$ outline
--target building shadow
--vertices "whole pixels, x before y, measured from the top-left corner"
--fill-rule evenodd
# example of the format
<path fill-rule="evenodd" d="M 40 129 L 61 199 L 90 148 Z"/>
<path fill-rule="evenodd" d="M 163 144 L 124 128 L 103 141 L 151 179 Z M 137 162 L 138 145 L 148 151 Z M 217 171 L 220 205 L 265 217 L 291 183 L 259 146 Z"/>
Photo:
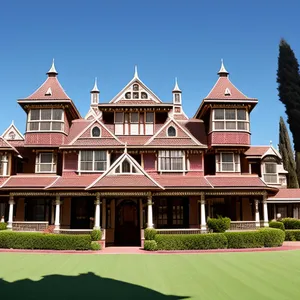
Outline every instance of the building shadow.
<path fill-rule="evenodd" d="M 29 279 L 25 279 L 13 282 L 10 282 L 0 279 L 0 295 L 1 299 L 16 300 L 54 300 L 90 300 L 107 299 L 112 300 L 119 299 L 123 300 L 128 299 L 136 299 L 145 300 L 149 299 L 160 300 L 172 300 L 187 299 L 190 297 L 186 297 L 171 295 L 165 295 L 154 290 L 133 284 L 98 276 L 90 272 L 85 274 L 81 274 L 77 276 L 49 275 L 44 277 L 40 280 L 36 281 Z"/>

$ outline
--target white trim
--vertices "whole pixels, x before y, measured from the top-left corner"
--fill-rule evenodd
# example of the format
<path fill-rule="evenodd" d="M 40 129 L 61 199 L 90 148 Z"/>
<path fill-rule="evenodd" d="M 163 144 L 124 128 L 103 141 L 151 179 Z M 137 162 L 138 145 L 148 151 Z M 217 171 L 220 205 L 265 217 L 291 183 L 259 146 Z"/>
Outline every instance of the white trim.
<path fill-rule="evenodd" d="M 278 164 L 275 162 L 263 162 L 262 165 L 262 179 L 267 185 L 280 184 L 279 181 L 278 168 Z M 266 165 L 275 165 L 276 171 L 275 173 L 266 173 Z M 276 182 L 269 182 L 265 180 L 265 175 L 274 175 L 272 176 L 276 175 Z"/>
<path fill-rule="evenodd" d="M 6 135 L 12 130 L 13 130 L 19 135 L 21 139 L 14 139 L 14 141 L 17 141 L 24 140 L 24 137 L 15 125 L 13 120 L 11 124 L 6 130 L 5 130 L 1 136 L 2 138 L 6 140 L 5 138 L 5 134 Z"/>
<path fill-rule="evenodd" d="M 228 152 L 224 151 L 219 153 L 220 163 L 220 168 L 216 168 L 216 170 L 218 169 L 219 171 L 217 172 L 226 173 L 239 173 L 241 168 L 240 167 L 240 155 L 238 153 L 232 152 Z M 228 170 L 230 171 L 224 170 L 223 171 L 223 166 L 222 155 L 224 154 L 232 154 L 233 160 L 232 165 L 233 163 L 233 170 Z M 235 160 L 237 156 L 238 160 L 237 158 L 238 162 L 236 164 Z M 232 162 L 223 162 L 229 164 Z"/>
<path fill-rule="evenodd" d="M 177 131 L 175 127 L 171 125 L 166 129 L 166 136 L 172 138 L 177 137 Z M 168 132 L 170 128 L 174 128 L 175 132 L 175 135 L 173 136 L 169 135 L 169 132 Z"/>
<path fill-rule="evenodd" d="M 37 151 L 36 153 L 35 172 L 37 174 L 56 174 L 57 170 L 57 155 L 55 155 L 54 151 Z M 51 163 L 41 163 L 41 155 L 43 154 L 52 154 L 52 156 Z M 42 165 L 51 165 L 51 171 L 41 171 L 40 169 Z"/>
<path fill-rule="evenodd" d="M 53 186 L 61 177 L 62 176 L 57 176 L 57 178 L 49 185 L 44 188 L 45 189 L 47 189 Z"/>
<path fill-rule="evenodd" d="M 80 150 L 79 153 L 80 154 L 79 156 L 78 163 L 79 161 L 78 168 L 77 172 L 80 173 L 96 173 L 105 172 L 107 169 L 107 151 L 103 150 Z M 92 163 L 92 170 L 82 170 L 81 167 L 81 162 L 82 164 L 81 157 L 82 151 L 91 152 L 92 152 L 92 161 L 85 161 L 83 162 L 88 162 Z M 104 161 L 105 160 L 96 161 L 95 158 L 95 152 L 98 151 L 105 152 L 106 154 L 106 160 Z M 102 170 L 95 170 L 95 162 L 98 162 L 105 163 L 105 168 Z"/>
<path fill-rule="evenodd" d="M 157 171 L 161 173 L 183 173 L 188 172 L 187 168 L 186 167 L 186 154 L 185 150 L 178 150 L 172 149 L 174 150 L 159 150 L 158 153 L 158 160 Z M 175 170 L 165 170 L 161 169 L 161 152 L 163 151 L 169 151 L 170 153 L 169 159 L 170 158 L 172 158 L 171 153 L 173 151 L 180 151 L 182 152 L 182 156 L 180 157 L 172 157 L 175 158 L 181 158 L 182 160 L 182 165 L 183 169 Z M 164 157 L 162 158 L 166 158 L 168 157 Z"/>

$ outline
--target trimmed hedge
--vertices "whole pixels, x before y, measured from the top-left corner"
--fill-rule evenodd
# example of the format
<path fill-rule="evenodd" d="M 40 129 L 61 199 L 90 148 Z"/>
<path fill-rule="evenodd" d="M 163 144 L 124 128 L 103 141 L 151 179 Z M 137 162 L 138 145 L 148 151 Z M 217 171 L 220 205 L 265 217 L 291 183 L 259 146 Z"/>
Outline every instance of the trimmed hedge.
<path fill-rule="evenodd" d="M 157 233 L 157 231 L 153 228 L 147 228 L 144 230 L 144 234 L 145 240 L 154 240 Z"/>
<path fill-rule="evenodd" d="M 193 250 L 216 249 L 223 249 L 227 248 L 227 240 L 224 234 L 220 233 L 215 233 L 213 234 L 186 234 L 182 235 L 178 234 L 159 234 L 155 236 L 155 240 L 157 243 L 157 250 Z"/>
<path fill-rule="evenodd" d="M 102 231 L 100 230 L 93 230 L 91 233 L 91 237 L 92 241 L 100 241 L 102 237 Z"/>
<path fill-rule="evenodd" d="M 292 230 L 285 230 L 285 240 L 288 241 L 300 241 L 300 230 L 294 229 Z"/>
<path fill-rule="evenodd" d="M 264 247 L 275 247 L 282 246 L 283 243 L 285 239 L 285 232 L 280 229 L 270 228 L 262 228 L 257 231 L 263 236 L 264 243 Z"/>
<path fill-rule="evenodd" d="M 271 228 L 275 228 L 280 229 L 284 231 L 285 229 L 285 227 L 283 223 L 279 221 L 270 221 L 269 223 L 269 227 Z"/>
<path fill-rule="evenodd" d="M 227 217 L 220 217 L 216 218 L 208 218 L 207 223 L 208 228 L 214 232 L 218 232 L 220 233 L 224 232 L 230 228 L 230 225 L 231 219 Z"/>
<path fill-rule="evenodd" d="M 300 221 L 299 219 L 289 218 L 284 218 L 280 221 L 284 224 L 285 229 L 300 229 Z"/>
<path fill-rule="evenodd" d="M 99 241 L 92 241 L 91 244 L 91 250 L 98 251 L 96 250 L 101 250 L 101 245 L 97 242 Z"/>
<path fill-rule="evenodd" d="M 47 234 L 27 232 L 18 232 L 4 231 L 0 233 L 0 248 L 26 249 L 40 249 L 63 250 L 87 250 L 91 249 L 91 236 L 87 234 L 86 235 L 56 234 Z"/>
<path fill-rule="evenodd" d="M 154 240 L 145 240 L 144 243 L 144 250 L 152 251 L 156 251 L 157 249 L 157 242 Z"/>
<path fill-rule="evenodd" d="M 1 222 L 0 225 L 0 230 L 6 230 L 7 228 L 7 223 Z"/>

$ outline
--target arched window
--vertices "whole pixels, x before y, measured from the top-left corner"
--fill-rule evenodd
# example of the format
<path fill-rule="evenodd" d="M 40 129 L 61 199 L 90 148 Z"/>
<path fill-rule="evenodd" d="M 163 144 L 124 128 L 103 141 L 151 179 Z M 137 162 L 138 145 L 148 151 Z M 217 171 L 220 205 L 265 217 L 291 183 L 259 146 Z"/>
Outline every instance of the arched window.
<path fill-rule="evenodd" d="M 172 126 L 171 125 L 168 129 L 167 133 L 169 137 L 177 136 L 176 135 L 176 129 Z"/>
<path fill-rule="evenodd" d="M 101 134 L 100 129 L 99 127 L 98 127 L 94 127 L 92 130 L 92 137 L 100 137 L 100 132 Z"/>

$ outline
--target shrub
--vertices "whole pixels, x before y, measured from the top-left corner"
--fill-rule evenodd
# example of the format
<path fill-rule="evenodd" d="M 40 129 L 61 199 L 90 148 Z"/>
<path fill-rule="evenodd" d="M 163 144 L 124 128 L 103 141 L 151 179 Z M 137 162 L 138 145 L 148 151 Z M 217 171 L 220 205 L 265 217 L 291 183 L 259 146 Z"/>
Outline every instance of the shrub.
<path fill-rule="evenodd" d="M 18 232 L 4 231 L 0 233 L 0 248 L 26 249 L 40 249 L 63 250 L 89 250 L 91 246 L 91 236 L 87 234 L 86 235 L 56 234 L 47 234 L 27 232 Z"/>
<path fill-rule="evenodd" d="M 1 222 L 0 225 L 0 230 L 6 230 L 7 228 L 7 223 Z"/>
<path fill-rule="evenodd" d="M 260 248 L 264 246 L 264 243 L 263 236 L 256 231 L 247 231 L 243 232 L 228 232 L 224 233 L 228 241 L 228 248 L 240 249 L 241 248 Z"/>
<path fill-rule="evenodd" d="M 101 246 L 98 241 L 92 241 L 91 244 L 91 250 L 98 251 L 96 250 L 101 250 Z"/>
<path fill-rule="evenodd" d="M 283 230 L 272 228 L 262 228 L 257 231 L 263 236 L 264 243 L 264 247 L 275 247 L 282 246 L 283 243 L 285 238 L 285 233 Z"/>
<path fill-rule="evenodd" d="M 145 240 L 154 240 L 157 233 L 157 231 L 153 228 L 146 228 L 144 232 Z"/>
<path fill-rule="evenodd" d="M 275 228 L 280 229 L 284 231 L 285 230 L 285 226 L 284 226 L 283 222 L 277 221 L 270 221 L 269 223 L 269 227 L 271 228 Z"/>
<path fill-rule="evenodd" d="M 293 230 L 285 230 L 285 240 L 288 241 L 300 241 L 300 230 L 295 229 Z"/>
<path fill-rule="evenodd" d="M 91 233 L 91 237 L 92 241 L 100 241 L 102 237 L 102 231 L 100 230 L 93 230 Z"/>
<path fill-rule="evenodd" d="M 192 250 L 215 249 L 222 249 L 227 248 L 227 239 L 223 233 L 215 233 L 213 234 L 186 234 L 182 235 L 178 234 L 159 234 L 155 236 L 155 240 L 157 243 L 157 250 Z"/>
<path fill-rule="evenodd" d="M 224 232 L 230 228 L 230 225 L 231 219 L 227 217 L 220 217 L 216 218 L 208 218 L 207 222 L 208 228 L 214 232 Z"/>
<path fill-rule="evenodd" d="M 157 242 L 154 240 L 145 240 L 144 243 L 144 250 L 152 251 L 156 251 L 157 249 Z"/>
<path fill-rule="evenodd" d="M 300 220 L 292 218 L 284 218 L 280 221 L 284 224 L 285 229 L 300 229 Z"/>

